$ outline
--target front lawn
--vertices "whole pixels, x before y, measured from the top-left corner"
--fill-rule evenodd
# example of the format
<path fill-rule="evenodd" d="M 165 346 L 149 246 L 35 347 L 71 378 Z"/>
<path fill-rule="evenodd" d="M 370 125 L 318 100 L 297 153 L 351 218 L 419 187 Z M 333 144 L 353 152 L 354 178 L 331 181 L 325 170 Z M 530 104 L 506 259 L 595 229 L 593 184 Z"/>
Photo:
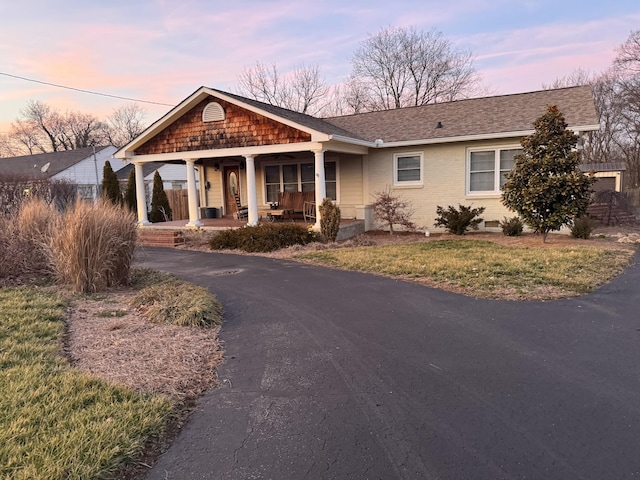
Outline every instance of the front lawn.
<path fill-rule="evenodd" d="M 63 315 L 65 306 L 57 295 L 30 288 L 0 288 L 0 406 L 0 478 L 23 479 L 85 479 L 104 478 L 134 459 L 141 452 L 146 441 L 162 434 L 172 409 L 171 402 L 164 396 L 137 393 L 128 388 L 115 386 L 72 368 L 62 355 Z"/>
<path fill-rule="evenodd" d="M 331 249 L 300 254 L 294 258 L 335 267 L 415 280 L 426 284 L 480 297 L 510 299 L 547 299 L 579 295 L 590 291 L 617 275 L 629 264 L 633 251 L 628 249 L 610 249 L 588 246 L 576 246 L 552 248 L 504 246 L 487 240 L 436 240 L 425 242 L 383 245 L 366 247 Z"/>

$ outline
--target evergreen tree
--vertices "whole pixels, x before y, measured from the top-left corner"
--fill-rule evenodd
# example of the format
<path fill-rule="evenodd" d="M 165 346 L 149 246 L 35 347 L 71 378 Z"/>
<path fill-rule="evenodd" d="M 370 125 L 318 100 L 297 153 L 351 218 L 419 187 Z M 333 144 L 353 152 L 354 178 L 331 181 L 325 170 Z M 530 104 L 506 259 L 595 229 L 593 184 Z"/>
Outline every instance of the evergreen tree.
<path fill-rule="evenodd" d="M 153 181 L 153 186 L 151 206 L 151 210 L 149 213 L 149 222 L 162 222 L 172 220 L 172 214 L 168 199 L 163 187 L 163 183 L 159 172 L 156 170 Z"/>
<path fill-rule="evenodd" d="M 125 193 L 124 200 L 125 204 L 132 212 L 136 212 L 137 210 L 136 183 L 135 185 L 135 169 L 132 169 L 129 174 Z"/>
<path fill-rule="evenodd" d="M 548 111 L 534 122 L 535 132 L 522 140 L 523 154 L 515 156 L 515 167 L 506 175 L 507 181 L 503 188 L 502 203 L 509 208 L 516 211 L 527 225 L 542 236 L 544 243 L 549 232 L 571 224 L 573 220 L 586 212 L 589 205 L 591 187 L 595 179 L 582 173 L 579 169 L 579 152 L 575 150 L 578 138 L 576 134 L 566 129 L 567 125 L 563 116 L 556 106 L 548 106 Z"/>
<path fill-rule="evenodd" d="M 102 194 L 103 198 L 107 199 L 116 205 L 121 205 L 123 200 L 117 176 L 113 170 L 108 159 L 105 163 L 103 170 L 102 189 Z"/>

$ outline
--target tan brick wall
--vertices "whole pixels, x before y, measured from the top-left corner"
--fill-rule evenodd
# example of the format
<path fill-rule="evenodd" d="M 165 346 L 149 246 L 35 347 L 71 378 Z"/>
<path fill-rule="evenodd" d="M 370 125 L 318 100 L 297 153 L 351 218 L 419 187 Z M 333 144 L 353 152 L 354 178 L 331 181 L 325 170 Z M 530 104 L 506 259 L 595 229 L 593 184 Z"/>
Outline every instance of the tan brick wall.
<path fill-rule="evenodd" d="M 390 188 L 393 194 L 411 202 L 415 210 L 413 220 L 416 225 L 431 231 L 438 230 L 433 226 L 436 215 L 436 208 L 439 204 L 444 207 L 451 205 L 457 206 L 461 204 L 487 208 L 482 216 L 486 221 L 495 220 L 502 220 L 504 216 L 515 215 L 501 204 L 499 195 L 472 196 L 466 194 L 466 152 L 468 147 L 493 147 L 519 145 L 519 139 L 514 140 L 470 142 L 455 144 L 432 145 L 419 148 L 409 147 L 373 150 L 365 159 L 368 163 L 370 185 L 368 195 Z M 395 153 L 409 153 L 412 152 L 423 152 L 423 186 L 393 186 L 393 158 Z"/>

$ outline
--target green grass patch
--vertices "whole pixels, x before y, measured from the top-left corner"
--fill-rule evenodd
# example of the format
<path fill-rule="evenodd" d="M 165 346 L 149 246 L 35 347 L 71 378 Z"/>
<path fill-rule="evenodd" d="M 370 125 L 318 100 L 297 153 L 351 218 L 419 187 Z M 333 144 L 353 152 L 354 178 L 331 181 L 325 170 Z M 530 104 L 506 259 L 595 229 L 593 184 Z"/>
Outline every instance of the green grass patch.
<path fill-rule="evenodd" d="M 207 289 L 183 281 L 172 275 L 148 270 L 139 270 L 133 273 L 134 287 L 141 289 L 130 299 L 129 304 L 135 308 L 151 322 L 171 324 L 181 326 L 192 326 L 207 327 L 221 324 L 223 311 L 222 305 L 214 294 L 209 293 Z"/>
<path fill-rule="evenodd" d="M 162 434 L 172 407 L 168 399 L 159 396 L 138 394 L 127 388 L 117 387 L 71 368 L 61 354 L 61 339 L 63 332 L 63 304 L 58 296 L 35 289 L 0 289 L 0 405 L 0 478 L 23 479 L 87 479 L 104 478 L 135 459 L 147 441 Z"/>
<path fill-rule="evenodd" d="M 487 241 L 473 240 L 439 240 L 428 242 L 327 250 L 302 254 L 295 257 L 340 268 L 414 279 L 424 279 L 447 286 L 452 285 L 479 296 L 490 297 L 515 298 L 544 298 L 546 289 L 549 298 L 560 296 L 560 290 L 566 296 L 581 294 L 591 291 L 595 287 L 608 281 L 623 270 L 628 264 L 633 253 L 629 250 L 612 250 L 593 247 L 550 248 L 510 247 Z"/>

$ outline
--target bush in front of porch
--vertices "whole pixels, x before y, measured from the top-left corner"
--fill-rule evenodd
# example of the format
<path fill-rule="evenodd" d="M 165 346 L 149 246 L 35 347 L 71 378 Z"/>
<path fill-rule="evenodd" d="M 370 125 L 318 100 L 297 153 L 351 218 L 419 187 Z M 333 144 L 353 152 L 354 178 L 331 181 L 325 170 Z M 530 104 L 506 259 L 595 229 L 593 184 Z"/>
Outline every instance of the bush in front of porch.
<path fill-rule="evenodd" d="M 294 245 L 304 245 L 319 240 L 314 233 L 309 231 L 306 226 L 290 223 L 284 224 L 261 224 L 257 226 L 249 226 L 238 229 L 228 230 L 222 231 L 211 239 L 210 246 L 212 250 L 237 249 L 249 252 L 270 252 Z"/>

